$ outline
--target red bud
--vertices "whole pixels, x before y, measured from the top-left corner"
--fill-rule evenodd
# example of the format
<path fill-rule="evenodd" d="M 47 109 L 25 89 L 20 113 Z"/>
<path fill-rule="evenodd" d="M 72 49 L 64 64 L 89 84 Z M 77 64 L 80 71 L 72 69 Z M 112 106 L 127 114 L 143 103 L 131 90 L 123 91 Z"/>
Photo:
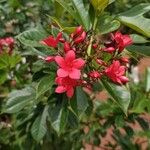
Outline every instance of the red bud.
<path fill-rule="evenodd" d="M 86 36 L 86 32 L 84 30 L 82 34 L 80 35 L 82 36 L 77 37 L 74 41 L 74 43 L 78 44 L 79 43 L 80 43 L 85 40 Z"/>
<path fill-rule="evenodd" d="M 92 45 L 93 49 L 96 49 L 98 46 L 96 43 Z"/>
<path fill-rule="evenodd" d="M 82 33 L 83 32 L 83 28 L 84 27 L 81 26 L 77 27 L 74 33 L 76 34 L 74 35 L 78 35 Z"/>
<path fill-rule="evenodd" d="M 59 40 L 62 44 L 63 42 L 64 44 L 65 40 L 64 38 L 60 38 Z"/>
<path fill-rule="evenodd" d="M 52 62 L 53 60 L 54 62 L 54 56 L 47 56 L 44 60 L 48 63 Z"/>
<path fill-rule="evenodd" d="M 101 77 L 101 74 L 97 71 L 91 71 L 89 74 L 90 77 L 93 78 L 97 79 Z"/>
<path fill-rule="evenodd" d="M 129 63 L 129 59 L 125 57 L 121 57 L 123 58 L 120 58 L 121 62 L 125 63 Z"/>
<path fill-rule="evenodd" d="M 69 44 L 70 43 L 66 42 L 64 44 L 64 49 L 65 53 L 69 51 L 71 49 Z"/>
<path fill-rule="evenodd" d="M 110 47 L 102 49 L 106 52 L 111 53 L 112 53 L 116 50 L 115 49 L 114 47 Z"/>

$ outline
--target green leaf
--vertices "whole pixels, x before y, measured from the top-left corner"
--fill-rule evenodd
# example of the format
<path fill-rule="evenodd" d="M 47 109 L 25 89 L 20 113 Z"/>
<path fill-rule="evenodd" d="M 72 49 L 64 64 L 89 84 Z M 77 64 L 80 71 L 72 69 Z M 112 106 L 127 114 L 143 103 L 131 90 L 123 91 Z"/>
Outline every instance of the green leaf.
<path fill-rule="evenodd" d="M 149 66 L 146 70 L 146 92 L 150 92 L 150 68 Z"/>
<path fill-rule="evenodd" d="M 150 11 L 150 4 L 148 3 L 142 3 L 144 4 L 140 4 L 134 7 L 127 11 L 120 14 L 119 15 L 118 17 L 119 21 L 120 21 L 125 25 L 142 34 L 147 37 L 150 37 L 150 19 L 144 17 L 143 15 L 149 11 Z"/>
<path fill-rule="evenodd" d="M 9 94 L 8 99 L 6 105 L 6 110 L 3 112 L 10 113 L 14 113 L 18 112 L 31 103 L 32 103 L 35 98 L 36 94 L 35 96 L 35 92 L 34 88 L 30 87 L 27 87 L 27 88 L 20 90 L 13 91 L 13 92 Z"/>
<path fill-rule="evenodd" d="M 54 83 L 54 79 L 55 75 L 51 73 L 51 74 L 42 78 L 38 84 L 37 87 L 36 94 L 37 92 L 36 96 L 37 98 L 43 94 L 47 91 L 49 91 L 52 87 Z"/>
<path fill-rule="evenodd" d="M 134 44 L 135 43 L 139 44 L 146 43 L 150 42 L 149 40 L 148 40 L 144 37 L 140 35 L 136 34 L 131 34 L 130 36 L 132 39 Z"/>
<path fill-rule="evenodd" d="M 122 86 L 117 86 L 113 84 L 111 84 L 106 81 L 102 79 L 101 81 L 103 84 L 105 88 L 110 95 L 113 99 L 123 111 L 127 116 L 127 113 L 131 97 L 130 92 L 127 90 L 128 89 Z"/>
<path fill-rule="evenodd" d="M 103 17 L 102 15 L 100 19 L 99 30 L 101 34 L 106 34 L 112 32 L 116 30 L 120 27 L 120 22 L 117 20 L 113 20 L 113 18 L 112 17 L 108 15 L 104 15 Z"/>
<path fill-rule="evenodd" d="M 90 20 L 88 12 L 85 8 L 84 5 L 83 0 L 71 0 L 76 11 L 76 16 L 77 14 L 78 19 L 80 19 L 81 23 L 86 29 L 87 30 L 91 29 L 90 28 Z"/>
<path fill-rule="evenodd" d="M 16 37 L 20 42 L 26 46 L 33 47 L 44 47 L 44 45 L 40 44 L 39 41 L 45 38 L 46 36 L 47 38 L 47 34 L 46 31 L 41 27 L 37 27 L 39 28 L 34 28 L 26 31 L 20 34 Z"/>
<path fill-rule="evenodd" d="M 46 125 L 46 120 L 48 113 L 48 106 L 45 106 L 45 107 L 42 114 L 37 117 L 32 125 L 31 130 L 32 137 L 38 142 L 40 142 L 45 135 L 47 130 Z"/>
<path fill-rule="evenodd" d="M 89 30 L 90 25 L 90 21 L 88 13 L 89 12 L 85 9 L 84 4 L 82 0 L 71 0 L 73 4 L 75 10 L 74 11 L 67 2 L 63 0 L 55 0 L 72 16 L 79 24 L 80 24 L 84 26 L 86 30 Z"/>
<path fill-rule="evenodd" d="M 140 113 L 138 114 L 142 113 L 145 113 L 146 111 L 146 107 L 148 111 L 150 110 L 149 101 L 150 100 L 143 98 L 145 99 L 137 99 L 134 103 L 134 105 L 131 111 L 133 113 Z"/>
<path fill-rule="evenodd" d="M 9 59 L 10 68 L 14 68 L 21 60 L 21 56 L 19 55 L 12 55 L 14 56 L 10 56 Z"/>
<path fill-rule="evenodd" d="M 59 135 L 64 132 L 67 122 L 68 118 L 68 114 L 69 112 L 67 107 L 66 106 L 64 101 L 67 101 L 67 99 L 63 99 L 65 100 L 61 103 L 57 104 L 54 108 L 50 108 L 49 110 L 50 114 L 49 112 L 51 124 L 53 128 L 57 133 Z"/>
<path fill-rule="evenodd" d="M 17 63 L 19 63 L 21 60 L 21 56 L 19 55 L 10 55 L 6 53 L 5 53 L 1 55 L 0 58 L 0 69 L 9 68 L 10 69 L 15 67 Z"/>
<path fill-rule="evenodd" d="M 0 84 L 3 84 L 7 79 L 7 72 L 4 70 L 0 70 Z"/>
<path fill-rule="evenodd" d="M 56 23 L 58 27 L 62 30 L 63 30 L 63 26 L 62 25 L 57 18 L 56 18 L 52 16 L 48 16 L 50 15 L 47 16 L 52 20 L 52 22 Z"/>
<path fill-rule="evenodd" d="M 20 34 L 16 37 L 21 43 L 21 44 L 25 45 L 28 49 L 29 50 L 30 50 L 29 52 L 25 52 L 26 55 L 39 55 L 44 57 L 48 55 L 52 55 L 55 52 L 54 49 L 53 49 L 49 47 L 44 45 L 45 44 L 40 44 L 40 41 L 48 36 L 48 35 L 45 30 L 41 27 L 36 27 L 38 28 L 31 29 L 24 32 Z"/>
<path fill-rule="evenodd" d="M 89 98 L 86 94 L 81 87 L 77 87 L 76 90 L 75 94 L 70 103 L 71 105 L 70 111 L 71 111 L 76 115 L 79 117 L 81 117 L 88 107 L 89 105 L 88 100 L 89 102 Z"/>
<path fill-rule="evenodd" d="M 133 46 L 129 46 L 126 48 L 129 52 L 134 53 L 136 53 L 141 55 L 150 56 L 150 47 L 148 46 L 143 46 L 131 45 Z"/>
<path fill-rule="evenodd" d="M 109 4 L 109 0 L 91 0 L 91 2 L 96 11 L 100 12 L 104 10 L 107 6 Z"/>
<path fill-rule="evenodd" d="M 75 13 L 71 7 L 69 7 L 68 3 L 63 0 L 56 0 L 56 2 L 58 2 L 65 10 L 69 12 L 69 14 L 76 18 L 76 14 Z"/>
<path fill-rule="evenodd" d="M 2 54 L 0 56 L 0 69 L 3 69 L 8 67 L 9 65 L 9 55 L 6 53 Z"/>

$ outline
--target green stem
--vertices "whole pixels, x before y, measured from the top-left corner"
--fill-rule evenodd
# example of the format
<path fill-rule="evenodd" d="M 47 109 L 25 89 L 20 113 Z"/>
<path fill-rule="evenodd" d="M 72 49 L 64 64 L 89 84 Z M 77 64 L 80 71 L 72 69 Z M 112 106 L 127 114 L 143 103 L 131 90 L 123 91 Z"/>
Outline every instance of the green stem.
<path fill-rule="evenodd" d="M 93 34 L 90 39 L 90 43 L 88 47 L 87 52 L 88 56 L 92 55 L 91 54 L 92 45 L 93 39 Z M 97 23 L 98 19 L 99 18 L 95 17 L 92 29 L 93 30 L 97 29 L 96 28 Z"/>

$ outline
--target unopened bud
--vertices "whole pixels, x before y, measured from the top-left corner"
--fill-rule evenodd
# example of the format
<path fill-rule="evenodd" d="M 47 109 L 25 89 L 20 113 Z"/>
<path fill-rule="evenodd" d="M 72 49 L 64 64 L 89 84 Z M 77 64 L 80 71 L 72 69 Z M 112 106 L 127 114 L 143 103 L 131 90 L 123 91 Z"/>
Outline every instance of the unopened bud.
<path fill-rule="evenodd" d="M 48 63 L 52 62 L 53 60 L 54 62 L 54 56 L 48 56 L 45 58 L 43 59 Z"/>
<path fill-rule="evenodd" d="M 64 45 L 64 49 L 65 53 L 69 51 L 70 50 L 70 46 L 68 42 L 65 42 Z"/>

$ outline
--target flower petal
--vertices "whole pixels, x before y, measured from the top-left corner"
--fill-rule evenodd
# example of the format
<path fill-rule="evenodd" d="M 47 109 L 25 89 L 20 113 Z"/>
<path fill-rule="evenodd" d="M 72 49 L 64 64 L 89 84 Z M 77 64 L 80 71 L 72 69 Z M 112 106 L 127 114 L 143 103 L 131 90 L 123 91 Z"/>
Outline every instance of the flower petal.
<path fill-rule="evenodd" d="M 55 37 L 50 36 L 42 40 L 42 43 L 48 46 L 54 47 L 54 49 L 57 45 L 57 43 L 55 39 L 53 38 Z"/>
<path fill-rule="evenodd" d="M 56 56 L 55 59 L 56 63 L 61 67 L 63 68 L 65 66 L 65 62 L 63 57 L 59 56 Z"/>
<path fill-rule="evenodd" d="M 68 89 L 67 90 L 67 95 L 70 99 L 73 95 L 74 93 L 74 88 L 72 87 Z"/>
<path fill-rule="evenodd" d="M 65 61 L 68 62 L 72 62 L 75 58 L 75 52 L 72 50 L 71 50 L 67 52 L 65 57 Z"/>
<path fill-rule="evenodd" d="M 69 73 L 69 77 L 72 79 L 80 79 L 81 74 L 80 70 L 76 69 L 73 68 Z"/>
<path fill-rule="evenodd" d="M 66 88 L 63 86 L 58 86 L 55 90 L 56 93 L 62 93 L 66 92 Z"/>
<path fill-rule="evenodd" d="M 67 77 L 69 73 L 67 72 L 69 71 L 65 71 L 65 70 L 60 68 L 60 69 L 57 70 L 57 75 L 60 77 Z"/>
<path fill-rule="evenodd" d="M 85 62 L 83 59 L 79 58 L 77 60 L 76 58 L 73 62 L 73 67 L 79 69 L 80 69 L 84 66 Z"/>

